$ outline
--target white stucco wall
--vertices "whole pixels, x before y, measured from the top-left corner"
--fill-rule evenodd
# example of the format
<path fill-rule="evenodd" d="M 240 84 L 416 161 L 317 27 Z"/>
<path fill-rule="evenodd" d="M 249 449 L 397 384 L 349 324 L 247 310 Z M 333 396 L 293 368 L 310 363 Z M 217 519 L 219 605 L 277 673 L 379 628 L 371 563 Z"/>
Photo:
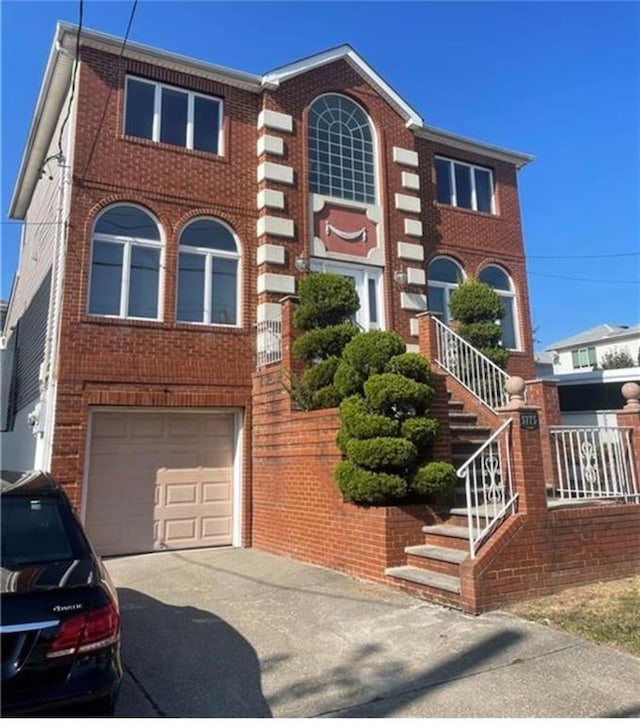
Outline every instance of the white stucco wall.
<path fill-rule="evenodd" d="M 625 351 L 629 353 L 636 366 L 638 365 L 638 356 L 640 352 L 640 335 L 634 335 L 613 341 L 596 343 L 589 343 L 582 345 L 578 345 L 570 349 L 559 351 L 557 354 L 557 358 L 554 362 L 554 374 L 564 374 L 582 372 L 588 371 L 590 368 L 573 369 L 572 350 L 594 347 L 596 356 L 597 365 L 601 366 L 604 355 L 610 352 L 621 351 Z"/>
<path fill-rule="evenodd" d="M 27 416 L 33 409 L 34 405 L 28 405 L 17 413 L 14 423 L 13 431 L 0 433 L 0 468 L 10 470 L 29 470 L 35 467 L 36 439 L 27 421 Z"/>

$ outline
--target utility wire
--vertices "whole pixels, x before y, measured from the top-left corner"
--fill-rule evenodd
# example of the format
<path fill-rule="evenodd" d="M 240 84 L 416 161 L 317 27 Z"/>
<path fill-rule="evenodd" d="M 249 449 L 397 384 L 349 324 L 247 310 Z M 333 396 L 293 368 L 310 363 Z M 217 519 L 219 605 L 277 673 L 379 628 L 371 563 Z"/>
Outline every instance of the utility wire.
<path fill-rule="evenodd" d="M 76 36 L 76 51 L 73 70 L 70 95 L 65 118 L 61 126 L 58 142 L 59 160 L 62 161 L 63 155 L 62 141 L 65 128 L 70 116 L 73 101 L 75 93 L 76 80 L 79 63 L 80 42 L 83 20 L 84 5 L 83 0 L 79 0 L 79 18 Z"/>
<path fill-rule="evenodd" d="M 587 278 L 559 275 L 539 273 L 529 271 L 528 274 L 532 276 L 536 276 L 559 279 L 577 281 L 596 283 L 627 284 L 640 284 L 640 280 L 624 280 L 602 279 Z"/>
<path fill-rule="evenodd" d="M 585 255 L 527 255 L 527 259 L 585 259 L 608 258 L 626 257 L 635 256 L 640 256 L 640 252 L 624 252 L 622 253 L 601 254 Z"/>

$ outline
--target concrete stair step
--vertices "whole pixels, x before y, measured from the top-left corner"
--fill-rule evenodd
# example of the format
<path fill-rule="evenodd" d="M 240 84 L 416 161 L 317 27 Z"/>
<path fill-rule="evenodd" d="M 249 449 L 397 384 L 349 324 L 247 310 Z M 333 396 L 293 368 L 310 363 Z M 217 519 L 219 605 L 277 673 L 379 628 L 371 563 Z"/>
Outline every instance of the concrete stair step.
<path fill-rule="evenodd" d="M 423 569 L 410 566 L 400 566 L 402 567 L 390 568 L 385 570 L 386 575 L 399 579 L 441 590 L 447 591 L 456 594 L 460 594 L 460 583 L 459 578 L 441 573 L 436 573 Z"/>
<path fill-rule="evenodd" d="M 406 546 L 405 551 L 407 554 L 449 563 L 459 564 L 468 557 L 468 552 L 439 546 L 427 545 Z"/>

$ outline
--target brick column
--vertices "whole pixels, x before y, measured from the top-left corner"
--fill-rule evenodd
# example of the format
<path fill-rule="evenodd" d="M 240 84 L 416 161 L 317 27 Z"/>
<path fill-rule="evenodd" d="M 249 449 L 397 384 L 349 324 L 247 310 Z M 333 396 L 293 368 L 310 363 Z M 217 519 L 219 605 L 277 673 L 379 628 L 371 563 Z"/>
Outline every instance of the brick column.
<path fill-rule="evenodd" d="M 558 391 L 558 385 L 555 380 L 541 379 L 526 381 L 526 394 L 527 404 L 539 408 L 540 432 L 542 445 L 543 467 L 545 483 L 556 486 L 560 483 L 557 478 L 557 468 L 555 464 L 549 431 L 549 427 L 561 424 L 561 416 Z"/>
<path fill-rule="evenodd" d="M 624 408 L 617 413 L 617 421 L 619 426 L 631 428 L 631 441 L 633 453 L 633 462 L 635 463 L 636 483 L 638 487 L 637 492 L 640 492 L 640 386 L 636 383 L 631 382 L 622 385 L 622 394 L 626 401 Z"/>
<path fill-rule="evenodd" d="M 418 322 L 419 342 L 420 352 L 431 364 L 437 357 L 437 330 L 434 315 L 428 311 L 417 315 Z"/>

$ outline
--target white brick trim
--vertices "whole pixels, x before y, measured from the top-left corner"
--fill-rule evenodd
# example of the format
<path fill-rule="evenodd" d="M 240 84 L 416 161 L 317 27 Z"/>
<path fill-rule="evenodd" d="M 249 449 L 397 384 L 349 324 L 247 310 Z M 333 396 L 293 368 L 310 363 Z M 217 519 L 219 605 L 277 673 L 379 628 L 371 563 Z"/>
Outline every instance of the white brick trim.
<path fill-rule="evenodd" d="M 266 153 L 274 155 L 283 155 L 284 151 L 284 142 L 282 138 L 266 134 L 260 137 L 257 142 L 257 155 L 261 156 Z"/>
<path fill-rule="evenodd" d="M 258 129 L 267 128 L 287 132 L 291 132 L 293 129 L 293 119 L 291 115 L 265 109 L 259 112 L 257 127 Z"/>
<path fill-rule="evenodd" d="M 404 242 L 397 242 L 397 254 L 400 259 L 415 261 L 424 261 L 424 248 L 419 244 Z"/>
<path fill-rule="evenodd" d="M 407 268 L 407 281 L 409 285 L 426 286 L 426 275 L 424 270 L 419 268 L 415 268 Z"/>
<path fill-rule="evenodd" d="M 411 167 L 417 168 L 419 163 L 417 152 L 400 147 L 394 146 L 393 149 L 393 158 L 394 162 Z"/>
<path fill-rule="evenodd" d="M 427 310 L 427 298 L 425 294 L 402 292 L 401 295 L 401 309 L 419 312 L 423 312 Z"/>
<path fill-rule="evenodd" d="M 282 306 L 278 303 L 262 303 L 257 305 L 257 322 L 269 320 L 281 320 L 282 316 Z"/>
<path fill-rule="evenodd" d="M 403 187 L 407 189 L 414 190 L 419 190 L 420 186 L 420 179 L 418 174 L 403 171 L 401 175 L 401 182 Z"/>
<path fill-rule="evenodd" d="M 420 352 L 420 346 L 416 344 L 407 344 L 406 346 L 406 350 L 407 352 L 419 354 Z"/>
<path fill-rule="evenodd" d="M 411 336 L 419 337 L 419 320 L 414 317 L 409 320 L 410 322 L 410 332 Z"/>
<path fill-rule="evenodd" d="M 423 229 L 422 222 L 418 220 L 410 219 L 404 219 L 404 226 L 405 234 L 409 236 L 418 237 L 422 237 L 423 233 Z"/>
<path fill-rule="evenodd" d="M 285 295 L 295 294 L 295 277 L 288 275 L 269 273 L 264 273 L 257 276 L 257 294 L 269 292 L 278 293 Z"/>
<path fill-rule="evenodd" d="M 294 223 L 293 219 L 269 216 L 264 216 L 257 219 L 256 232 L 258 237 L 266 235 L 279 236 L 288 238 L 292 238 L 295 234 Z"/>
<path fill-rule="evenodd" d="M 285 201 L 284 193 L 280 191 L 268 189 L 263 189 L 257 193 L 257 208 L 260 209 L 265 208 L 284 209 Z"/>
<path fill-rule="evenodd" d="M 260 182 L 265 180 L 292 185 L 294 182 L 294 172 L 292 167 L 282 164 L 270 162 L 263 162 L 258 165 L 257 172 L 257 181 Z"/>
<path fill-rule="evenodd" d="M 403 194 L 395 193 L 395 208 L 401 211 L 405 211 L 413 213 L 420 213 L 421 209 L 421 203 L 420 198 Z"/>
<path fill-rule="evenodd" d="M 257 247 L 257 265 L 267 264 L 265 263 L 283 265 L 285 262 L 285 248 L 281 246 L 269 244 L 265 244 Z"/>

